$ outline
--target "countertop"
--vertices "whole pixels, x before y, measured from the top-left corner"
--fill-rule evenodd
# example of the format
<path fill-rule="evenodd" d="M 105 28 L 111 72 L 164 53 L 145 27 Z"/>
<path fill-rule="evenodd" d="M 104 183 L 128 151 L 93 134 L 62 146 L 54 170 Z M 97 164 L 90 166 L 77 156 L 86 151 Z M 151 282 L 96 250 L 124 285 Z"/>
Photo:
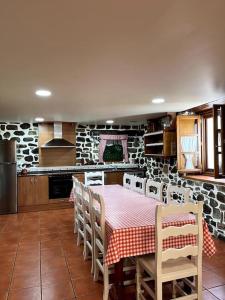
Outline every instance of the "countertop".
<path fill-rule="evenodd" d="M 110 164 L 106 165 L 89 165 L 75 166 L 55 167 L 37 167 L 28 169 L 28 173 L 26 175 L 20 174 L 21 170 L 18 170 L 18 176 L 22 176 L 47 175 L 52 175 L 82 173 L 88 171 L 103 171 L 107 172 L 124 171 L 144 171 L 144 169 L 140 168 L 138 164 Z"/>

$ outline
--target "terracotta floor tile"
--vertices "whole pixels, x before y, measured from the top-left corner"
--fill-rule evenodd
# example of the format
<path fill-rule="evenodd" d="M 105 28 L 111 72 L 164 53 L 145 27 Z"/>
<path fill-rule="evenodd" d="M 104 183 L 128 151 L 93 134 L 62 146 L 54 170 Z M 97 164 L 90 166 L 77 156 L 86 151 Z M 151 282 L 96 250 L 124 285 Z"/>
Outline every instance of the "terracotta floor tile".
<path fill-rule="evenodd" d="M 27 264 L 16 264 L 14 268 L 14 272 L 15 276 L 22 275 L 30 274 L 31 276 L 33 275 L 40 274 L 40 264 L 36 262 L 32 264 L 31 263 Z"/>
<path fill-rule="evenodd" d="M 41 264 L 41 272 L 44 273 L 45 273 L 57 268 L 67 269 L 66 263 L 64 257 L 60 257 L 59 259 L 59 257 L 55 259 L 54 260 L 50 259 L 42 261 Z"/>
<path fill-rule="evenodd" d="M 225 278 L 219 276 L 215 273 L 214 273 L 211 271 L 203 271 L 203 286 L 207 289 L 215 287 L 221 285 L 225 284 Z"/>
<path fill-rule="evenodd" d="M 49 240 L 45 241 L 41 241 L 41 249 L 46 249 L 50 248 L 61 247 L 61 242 L 58 240 L 50 241 L 52 240 Z"/>
<path fill-rule="evenodd" d="M 11 276 L 10 275 L 6 275 L 0 274 L 0 290 L 8 290 L 10 286 L 11 278 Z"/>
<path fill-rule="evenodd" d="M 41 288 L 39 287 L 32 287 L 30 288 L 29 288 L 13 290 L 10 291 L 9 294 L 8 300 L 41 300 Z"/>
<path fill-rule="evenodd" d="M 225 285 L 221 286 L 220 286 L 210 289 L 209 291 L 215 296 L 219 299 L 221 300 L 225 300 Z"/>
<path fill-rule="evenodd" d="M 92 277 L 91 275 L 87 278 L 85 278 L 85 280 L 82 278 L 74 280 L 72 280 L 73 285 L 74 287 L 75 293 L 78 298 L 82 296 L 84 296 L 90 294 L 90 290 L 93 293 L 102 293 L 103 289 L 103 284 L 98 282 L 94 282 Z"/>
<path fill-rule="evenodd" d="M 41 279 L 42 277 L 42 286 L 43 286 L 60 283 L 62 282 L 66 282 L 70 280 L 70 275 L 68 269 L 66 268 L 64 269 L 61 268 L 57 269 L 52 269 L 50 272 L 42 273 Z"/>
<path fill-rule="evenodd" d="M 103 290 L 102 292 L 98 292 L 90 293 L 84 296 L 80 296 L 77 298 L 75 299 L 80 300 L 102 300 L 102 298 Z M 129 300 L 131 300 L 130 298 Z"/>
<path fill-rule="evenodd" d="M 205 290 L 204 292 L 203 290 L 203 295 L 202 300 L 218 300 L 218 298 L 216 297 L 207 290 Z"/>
<path fill-rule="evenodd" d="M 69 281 L 61 283 L 55 284 L 54 284 L 42 287 L 42 300 L 72 300 L 76 297 L 75 296 L 72 285 L 70 281 Z"/>
<path fill-rule="evenodd" d="M 37 273 L 37 274 L 32 275 L 29 273 L 21 275 L 15 275 L 13 278 L 12 282 L 11 289 L 20 289 L 32 287 L 40 287 L 40 274 Z"/>
<path fill-rule="evenodd" d="M 8 295 L 8 291 L 6 290 L 0 290 L 0 299 L 3 300 L 7 300 Z"/>

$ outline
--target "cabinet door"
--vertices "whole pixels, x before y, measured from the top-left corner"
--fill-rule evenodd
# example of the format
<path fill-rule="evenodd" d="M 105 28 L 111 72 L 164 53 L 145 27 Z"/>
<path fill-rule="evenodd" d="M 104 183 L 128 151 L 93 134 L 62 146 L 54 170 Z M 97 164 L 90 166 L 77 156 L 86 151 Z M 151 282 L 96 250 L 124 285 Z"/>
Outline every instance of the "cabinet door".
<path fill-rule="evenodd" d="M 76 173 L 72 175 L 77 178 L 80 182 L 84 183 L 84 173 Z"/>
<path fill-rule="evenodd" d="M 117 171 L 115 172 L 107 172 L 106 175 L 106 183 L 104 184 L 108 185 L 117 184 L 123 185 L 123 178 L 124 172 L 121 172 Z"/>
<path fill-rule="evenodd" d="M 33 186 L 34 176 L 29 176 L 25 177 L 18 177 L 18 206 L 25 206 L 32 205 L 33 203 L 33 193 L 34 195 Z"/>
<path fill-rule="evenodd" d="M 48 197 L 49 199 L 48 190 L 49 190 L 48 185 L 48 176 L 34 176 L 33 188 L 34 194 L 33 201 L 33 205 L 48 204 Z"/>
<path fill-rule="evenodd" d="M 178 115 L 177 118 L 177 153 L 178 171 L 182 173 L 201 173 L 202 171 L 201 145 L 201 116 L 197 115 Z"/>

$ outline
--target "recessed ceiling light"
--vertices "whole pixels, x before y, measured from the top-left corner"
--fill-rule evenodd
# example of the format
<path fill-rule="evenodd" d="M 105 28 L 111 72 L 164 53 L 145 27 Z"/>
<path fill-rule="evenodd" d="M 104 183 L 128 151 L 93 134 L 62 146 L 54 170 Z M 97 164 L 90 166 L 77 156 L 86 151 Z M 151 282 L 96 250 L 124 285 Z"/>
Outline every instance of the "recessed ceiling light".
<path fill-rule="evenodd" d="M 37 122 L 43 122 L 44 120 L 44 118 L 40 117 L 36 117 L 35 120 Z"/>
<path fill-rule="evenodd" d="M 152 100 L 152 103 L 157 104 L 164 103 L 165 101 L 165 99 L 161 98 L 156 98 Z"/>
<path fill-rule="evenodd" d="M 113 124 L 115 122 L 112 120 L 107 120 L 106 123 L 109 124 Z"/>
<path fill-rule="evenodd" d="M 38 90 L 36 90 L 35 93 L 37 96 L 43 97 L 47 97 L 51 96 L 52 92 L 51 94 L 51 91 L 42 89 Z"/>

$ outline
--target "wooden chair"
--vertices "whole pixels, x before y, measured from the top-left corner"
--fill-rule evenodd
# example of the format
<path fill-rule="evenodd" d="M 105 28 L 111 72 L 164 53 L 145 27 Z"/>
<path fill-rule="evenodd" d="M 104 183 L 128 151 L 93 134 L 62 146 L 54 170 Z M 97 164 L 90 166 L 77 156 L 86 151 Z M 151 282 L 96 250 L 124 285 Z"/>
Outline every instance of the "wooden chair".
<path fill-rule="evenodd" d="M 85 185 L 88 186 L 100 185 L 104 185 L 104 171 L 93 171 L 91 172 L 85 172 Z"/>
<path fill-rule="evenodd" d="M 141 194 L 145 194 L 146 184 L 147 179 L 146 178 L 142 178 L 137 176 L 134 176 L 132 180 L 133 180 L 132 187 L 131 189 Z"/>
<path fill-rule="evenodd" d="M 191 189 L 169 184 L 168 183 L 166 195 L 167 201 L 167 203 L 175 202 L 180 203 L 188 203 L 190 198 L 190 190 Z"/>
<path fill-rule="evenodd" d="M 74 204 L 74 233 L 77 233 L 78 222 L 77 215 L 77 204 L 75 199 Z M 78 182 L 78 179 L 74 176 L 72 176 L 73 184 L 73 189 L 75 193 L 76 196 L 76 182 Z"/>
<path fill-rule="evenodd" d="M 172 281 L 172 295 L 173 299 L 191 300 L 197 299 L 202 300 L 202 255 L 203 233 L 202 219 L 203 203 L 198 201 L 198 204 L 188 203 L 183 204 L 158 205 L 156 211 L 156 250 L 155 255 L 147 255 L 137 258 L 137 300 L 146 300 L 142 288 L 154 299 L 161 300 L 163 299 L 162 292 L 162 283 Z M 196 235 L 196 245 L 188 245 L 182 248 L 170 248 L 165 250 L 163 247 L 163 240 L 169 237 L 178 237 L 180 234 L 185 236 L 191 234 Z M 162 219 L 171 215 L 176 215 L 185 214 L 188 213 L 193 213 L 195 217 L 195 224 L 187 224 L 181 227 L 171 226 L 163 228 L 162 223 Z M 192 294 L 188 295 L 182 288 L 181 282 L 183 281 L 191 288 Z M 147 282 L 150 280 L 155 280 L 155 294 Z M 194 283 L 189 280 L 188 277 L 194 277 L 195 279 Z M 182 297 L 176 297 L 177 290 Z M 182 279 L 180 283 L 176 281 Z M 149 277 L 144 276 L 147 273 Z"/>
<path fill-rule="evenodd" d="M 152 198 L 161 202 L 163 201 L 163 187 L 164 183 L 154 181 L 150 179 L 148 179 L 146 183 L 146 196 Z"/>
<path fill-rule="evenodd" d="M 123 186 L 128 189 L 132 189 L 134 175 L 126 173 L 124 173 L 123 180 Z"/>
<path fill-rule="evenodd" d="M 81 182 L 83 201 L 83 208 L 84 228 L 84 259 L 86 260 L 90 258 L 91 258 L 92 262 L 91 274 L 92 273 L 94 272 L 94 253 L 93 249 L 94 237 L 93 223 L 92 208 L 92 200 L 91 193 L 88 187 L 87 187 L 82 183 Z"/>
<path fill-rule="evenodd" d="M 94 239 L 94 281 L 98 281 L 100 273 L 103 275 L 104 288 L 103 295 L 103 300 L 109 300 L 109 292 L 110 286 L 109 279 L 109 275 L 114 273 L 114 265 L 107 266 L 104 262 L 105 260 L 106 251 L 105 228 L 105 205 L 102 196 L 98 194 L 91 191 L 92 200 L 93 208 L 92 206 L 93 217 Z M 135 265 L 132 259 L 127 259 L 124 264 L 123 271 L 128 273 L 136 269 Z M 133 280 L 128 280 L 124 281 L 125 286 L 126 285 L 135 283 Z"/>
<path fill-rule="evenodd" d="M 75 180 L 75 188 L 76 204 L 77 222 L 77 244 L 78 246 L 82 243 L 84 242 L 84 223 L 83 206 L 83 199 L 81 183 L 77 180 L 76 182 Z"/>
<path fill-rule="evenodd" d="M 99 272 L 101 272 L 103 276 L 104 285 L 103 298 L 104 300 L 108 300 L 110 287 L 109 284 L 109 269 L 108 267 L 105 263 L 104 265 L 105 253 L 105 206 L 104 201 L 101 195 L 98 194 L 91 191 L 92 201 L 93 206 L 92 207 L 93 217 L 94 239 L 94 281 L 98 281 L 99 277 Z"/>

